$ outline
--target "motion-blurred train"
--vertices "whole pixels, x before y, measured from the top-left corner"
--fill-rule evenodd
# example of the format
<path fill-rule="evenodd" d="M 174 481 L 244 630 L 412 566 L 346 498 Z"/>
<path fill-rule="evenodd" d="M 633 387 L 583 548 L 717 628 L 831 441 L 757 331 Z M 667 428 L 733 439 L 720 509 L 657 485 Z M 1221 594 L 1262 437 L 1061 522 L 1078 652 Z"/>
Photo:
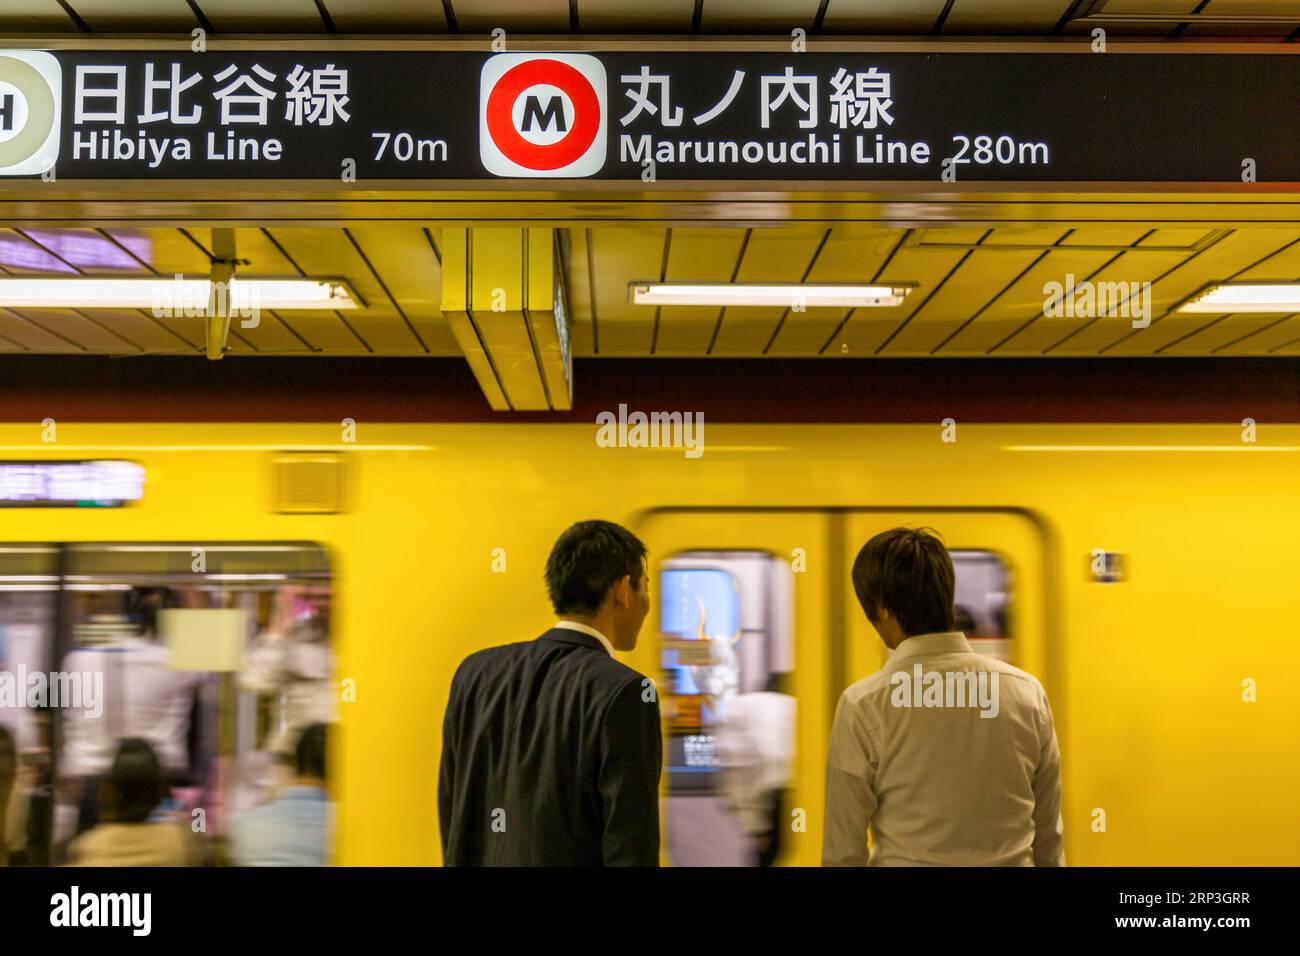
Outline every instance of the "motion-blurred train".
<path fill-rule="evenodd" d="M 1300 865 L 1300 600 L 1290 551 L 1300 536 L 1300 425 L 1261 426 L 1257 442 L 1244 442 L 1240 425 L 957 425 L 910 425 L 708 424 L 703 455 L 688 458 L 680 448 L 600 447 L 595 424 L 83 424 L 62 421 L 51 444 L 36 423 L 0 425 L 0 457 L 11 460 L 126 461 L 143 467 L 143 495 L 118 507 L 7 508 L 0 533 L 0 614 L 8 655 L 50 669 L 92 629 L 115 592 L 143 584 L 199 589 L 210 608 L 257 607 L 239 597 L 290 587 L 327 592 L 339 722 L 331 767 L 336 808 L 335 863 L 346 865 L 428 865 L 441 861 L 435 800 L 442 715 L 455 666 L 480 647 L 534 637 L 552 623 L 541 572 L 553 539 L 572 521 L 597 516 L 626 524 L 649 545 L 652 610 L 629 664 L 659 681 L 665 714 L 664 863 L 736 863 L 735 825 L 719 801 L 707 692 L 743 693 L 779 683 L 796 702 L 793 764 L 780 864 L 816 865 L 820 859 L 825 747 L 834 706 L 843 687 L 881 666 L 885 651 L 855 603 L 848 570 L 860 545 L 877 531 L 901 524 L 928 525 L 941 532 L 958 565 L 958 597 L 976 645 L 1041 677 L 1055 712 L 1061 749 L 1067 863 L 1082 865 Z M 254 744 L 245 707 L 235 700 L 216 736 L 212 759 L 229 760 Z"/>

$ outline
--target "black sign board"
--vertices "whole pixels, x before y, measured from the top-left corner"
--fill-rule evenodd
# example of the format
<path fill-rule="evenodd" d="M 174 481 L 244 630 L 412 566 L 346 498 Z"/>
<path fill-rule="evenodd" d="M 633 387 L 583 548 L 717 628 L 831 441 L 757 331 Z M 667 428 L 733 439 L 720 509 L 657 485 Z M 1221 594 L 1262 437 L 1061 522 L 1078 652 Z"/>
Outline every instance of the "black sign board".
<path fill-rule="evenodd" d="M 0 52 L 0 177 L 54 176 L 59 180 L 145 180 L 490 181 L 506 178 L 632 181 L 824 181 L 1160 183 L 1300 182 L 1300 59 L 1276 55 L 1101 53 L 751 53 L 207 52 Z"/>

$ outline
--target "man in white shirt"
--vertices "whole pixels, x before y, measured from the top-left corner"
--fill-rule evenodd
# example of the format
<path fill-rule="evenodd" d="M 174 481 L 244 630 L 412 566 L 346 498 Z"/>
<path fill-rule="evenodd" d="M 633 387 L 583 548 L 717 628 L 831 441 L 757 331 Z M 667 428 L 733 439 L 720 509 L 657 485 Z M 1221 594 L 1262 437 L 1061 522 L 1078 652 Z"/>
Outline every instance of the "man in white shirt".
<path fill-rule="evenodd" d="M 754 858 L 759 866 L 772 865 L 780 851 L 780 836 L 785 824 L 780 811 L 782 792 L 790 785 L 795 748 L 796 702 L 792 696 L 777 691 L 779 675 L 773 675 L 769 690 L 734 695 L 725 700 L 716 735 L 719 761 L 722 800 L 755 844 Z"/>
<path fill-rule="evenodd" d="M 1051 713 L 1043 687 L 1035 677 L 1004 662 L 974 653 L 962 632 L 952 630 L 955 577 L 950 557 L 938 537 L 927 529 L 898 528 L 873 537 L 857 555 L 852 576 L 859 603 L 891 653 L 884 669 L 848 687 L 837 705 L 828 755 L 823 865 L 1064 866 L 1060 800 L 1060 761 Z"/>

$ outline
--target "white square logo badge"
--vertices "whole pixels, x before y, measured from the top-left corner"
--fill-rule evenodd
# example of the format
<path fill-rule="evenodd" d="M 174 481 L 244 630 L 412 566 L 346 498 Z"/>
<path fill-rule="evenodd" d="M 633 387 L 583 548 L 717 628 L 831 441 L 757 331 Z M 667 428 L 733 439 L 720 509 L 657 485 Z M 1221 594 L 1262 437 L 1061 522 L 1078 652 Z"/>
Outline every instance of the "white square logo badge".
<path fill-rule="evenodd" d="M 30 175 L 44 173 L 55 165 L 59 150 L 62 100 L 62 77 L 60 64 L 52 54 L 38 51 L 6 51 L 0 51 L 0 176 Z"/>
<path fill-rule="evenodd" d="M 592 176 L 602 169 L 606 159 L 607 123 L 606 73 L 603 64 L 594 56 L 582 54 L 496 54 L 485 62 L 480 83 L 480 157 L 486 171 L 500 177 L 571 178 Z"/>

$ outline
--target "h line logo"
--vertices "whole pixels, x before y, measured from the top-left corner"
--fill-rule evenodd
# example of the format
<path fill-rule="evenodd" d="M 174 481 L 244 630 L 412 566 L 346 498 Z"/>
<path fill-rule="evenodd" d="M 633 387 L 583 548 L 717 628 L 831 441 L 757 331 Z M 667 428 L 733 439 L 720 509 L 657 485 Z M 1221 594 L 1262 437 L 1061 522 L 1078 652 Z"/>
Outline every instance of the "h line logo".
<path fill-rule="evenodd" d="M 61 68 L 56 58 L 50 53 L 35 51 L 0 51 L 0 176 L 40 175 L 54 166 L 59 150 L 62 91 Z"/>
<path fill-rule="evenodd" d="M 591 176 L 600 171 L 605 162 L 607 130 L 606 73 L 597 57 L 583 54 L 504 54 L 492 55 L 484 65 L 480 83 L 480 157 L 486 171 L 500 177 L 567 178 Z"/>

